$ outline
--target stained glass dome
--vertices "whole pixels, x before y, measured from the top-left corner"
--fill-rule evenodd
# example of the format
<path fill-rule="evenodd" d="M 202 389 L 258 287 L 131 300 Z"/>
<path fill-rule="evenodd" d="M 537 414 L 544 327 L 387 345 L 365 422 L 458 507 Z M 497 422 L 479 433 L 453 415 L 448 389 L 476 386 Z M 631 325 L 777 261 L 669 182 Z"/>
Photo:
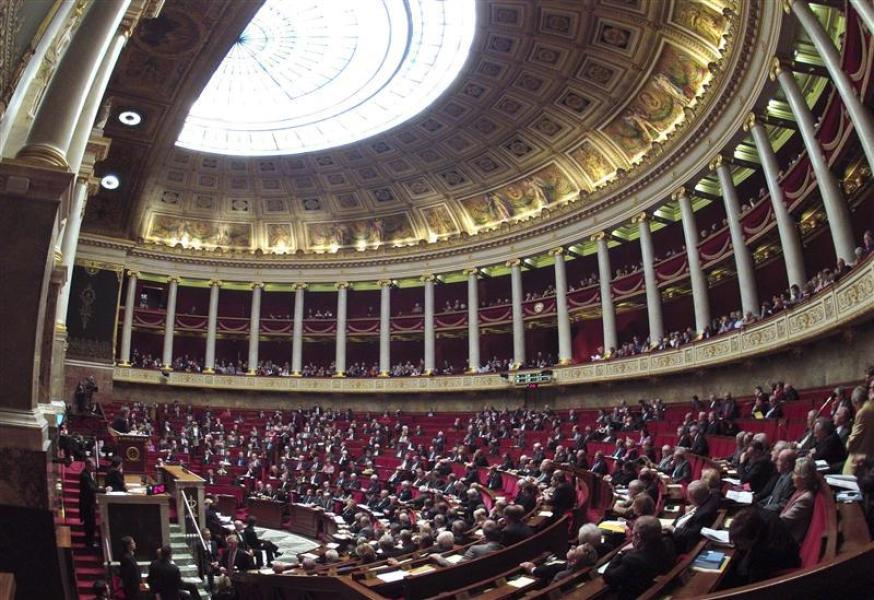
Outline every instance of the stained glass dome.
<path fill-rule="evenodd" d="M 467 59 L 475 29 L 475 0 L 267 0 L 227 55 L 191 109 L 176 145 L 195 150 L 232 155 L 270 155 L 303 153 L 348 144 L 388 130 L 423 111 L 451 85 Z"/>

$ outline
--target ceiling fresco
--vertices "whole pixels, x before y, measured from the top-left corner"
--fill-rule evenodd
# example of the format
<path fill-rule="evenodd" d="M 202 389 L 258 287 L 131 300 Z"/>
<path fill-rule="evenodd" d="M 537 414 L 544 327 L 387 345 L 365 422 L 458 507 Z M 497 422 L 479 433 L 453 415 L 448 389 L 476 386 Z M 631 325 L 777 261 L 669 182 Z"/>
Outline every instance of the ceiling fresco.
<path fill-rule="evenodd" d="M 337 148 L 284 156 L 235 156 L 204 153 L 174 146 L 188 110 L 249 20 L 232 2 L 217 6 L 186 0 L 165 5 L 159 24 L 137 34 L 126 50 L 110 90 L 116 111 L 132 107 L 146 114 L 139 132 L 112 123 L 113 150 L 125 150 L 127 158 L 111 154 L 104 169 L 130 172 L 119 191 L 102 191 L 88 204 L 86 231 L 129 237 L 144 243 L 206 250 L 285 254 L 360 251 L 444 242 L 461 244 L 483 232 L 526 226 L 559 206 L 586 205 L 620 176 L 626 180 L 652 156 L 666 153 L 694 130 L 698 105 L 717 79 L 732 76 L 722 69 L 735 46 L 738 0 L 683 0 L 477 1 L 477 26 L 468 60 L 447 92 L 422 113 L 384 133 Z M 208 17 L 225 24 L 218 42 Z M 194 73 L 211 65 L 205 76 Z"/>

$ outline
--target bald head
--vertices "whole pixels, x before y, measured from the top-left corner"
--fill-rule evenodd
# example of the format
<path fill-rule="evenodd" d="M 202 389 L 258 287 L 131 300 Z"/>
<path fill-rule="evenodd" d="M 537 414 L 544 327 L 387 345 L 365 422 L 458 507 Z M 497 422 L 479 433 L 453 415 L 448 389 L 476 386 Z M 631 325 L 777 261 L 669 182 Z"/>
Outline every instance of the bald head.
<path fill-rule="evenodd" d="M 699 506 L 706 502 L 710 496 L 710 491 L 708 485 L 704 482 L 700 480 L 689 482 L 686 493 L 689 501 L 696 506 Z"/>

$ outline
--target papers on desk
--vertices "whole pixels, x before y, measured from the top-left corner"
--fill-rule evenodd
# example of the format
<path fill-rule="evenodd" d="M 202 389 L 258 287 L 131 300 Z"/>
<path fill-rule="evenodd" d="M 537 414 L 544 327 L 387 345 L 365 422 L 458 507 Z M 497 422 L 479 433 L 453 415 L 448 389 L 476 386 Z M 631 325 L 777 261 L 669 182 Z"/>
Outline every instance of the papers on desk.
<path fill-rule="evenodd" d="M 704 551 L 692 562 L 692 569 L 700 572 L 721 573 L 725 568 L 728 562 L 725 553 L 716 551 Z"/>
<path fill-rule="evenodd" d="M 713 542 L 725 545 L 731 545 L 728 530 L 717 530 L 705 527 L 703 527 L 700 532 L 703 537 Z"/>
<path fill-rule="evenodd" d="M 335 516 L 334 519 L 335 523 L 339 525 L 344 525 L 346 524 L 344 519 L 343 518 L 339 516 Z"/>
<path fill-rule="evenodd" d="M 610 563 L 608 562 L 601 565 L 597 570 L 598 575 L 603 575 L 607 569 Z"/>
<path fill-rule="evenodd" d="M 339 547 L 339 544 L 334 542 L 330 542 L 326 544 L 326 548 L 331 549 L 335 549 Z"/>
<path fill-rule="evenodd" d="M 663 529 L 672 526 L 675 520 L 676 519 L 666 518 L 659 518 L 659 521 Z"/>
<path fill-rule="evenodd" d="M 824 460 L 816 460 L 815 463 L 817 470 L 821 472 L 829 470 L 829 464 Z"/>
<path fill-rule="evenodd" d="M 550 511 L 546 510 L 542 510 L 538 512 L 538 516 L 547 517 L 552 517 L 553 515 L 554 514 Z"/>
<path fill-rule="evenodd" d="M 752 504 L 753 500 L 753 496 L 752 492 L 740 491 L 729 490 L 726 494 L 726 498 L 734 501 L 740 504 Z"/>
<path fill-rule="evenodd" d="M 443 558 L 449 563 L 454 565 L 458 563 L 462 560 L 463 556 L 464 555 L 458 554 L 453 554 L 455 555 L 450 555 Z"/>
<path fill-rule="evenodd" d="M 723 476 L 722 481 L 731 485 L 734 485 L 739 486 L 743 483 L 738 479 L 729 477 L 724 477 Z"/>
<path fill-rule="evenodd" d="M 507 584 L 517 589 L 521 589 L 530 585 L 536 581 L 533 577 L 521 576 L 513 580 L 508 581 Z"/>
<path fill-rule="evenodd" d="M 856 476 L 850 475 L 826 475 L 825 479 L 828 485 L 855 492 L 860 492 Z"/>
<path fill-rule="evenodd" d="M 316 555 L 311 553 L 304 553 L 299 555 L 301 559 L 309 558 L 315 561 L 316 561 L 320 558 Z"/>
<path fill-rule="evenodd" d="M 626 524 L 624 521 L 612 520 L 605 520 L 598 524 L 598 528 L 615 533 L 619 533 L 624 534 L 626 531 Z"/>
<path fill-rule="evenodd" d="M 407 572 L 400 570 L 379 574 L 376 577 L 384 582 L 389 583 L 403 580 L 407 576 Z"/>
<path fill-rule="evenodd" d="M 428 565 L 426 564 L 410 570 L 406 572 L 408 576 L 413 576 L 431 572 L 433 572 L 436 568 L 432 565 Z"/>

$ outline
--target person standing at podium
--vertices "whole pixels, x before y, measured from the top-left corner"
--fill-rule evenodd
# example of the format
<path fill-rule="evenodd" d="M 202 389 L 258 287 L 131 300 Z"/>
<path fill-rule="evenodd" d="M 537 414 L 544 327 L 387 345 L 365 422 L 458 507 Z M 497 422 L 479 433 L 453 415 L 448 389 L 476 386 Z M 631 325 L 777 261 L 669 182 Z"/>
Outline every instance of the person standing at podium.
<path fill-rule="evenodd" d="M 96 467 L 93 459 L 88 458 L 80 475 L 79 482 L 79 504 L 80 520 L 83 524 L 86 547 L 90 549 L 96 548 L 94 537 L 96 522 L 96 494 L 104 491 L 98 485 L 95 477 Z"/>
<path fill-rule="evenodd" d="M 130 423 L 129 419 L 130 413 L 130 409 L 125 405 L 114 418 L 111 424 L 112 429 L 122 434 L 126 434 L 130 433 Z"/>

